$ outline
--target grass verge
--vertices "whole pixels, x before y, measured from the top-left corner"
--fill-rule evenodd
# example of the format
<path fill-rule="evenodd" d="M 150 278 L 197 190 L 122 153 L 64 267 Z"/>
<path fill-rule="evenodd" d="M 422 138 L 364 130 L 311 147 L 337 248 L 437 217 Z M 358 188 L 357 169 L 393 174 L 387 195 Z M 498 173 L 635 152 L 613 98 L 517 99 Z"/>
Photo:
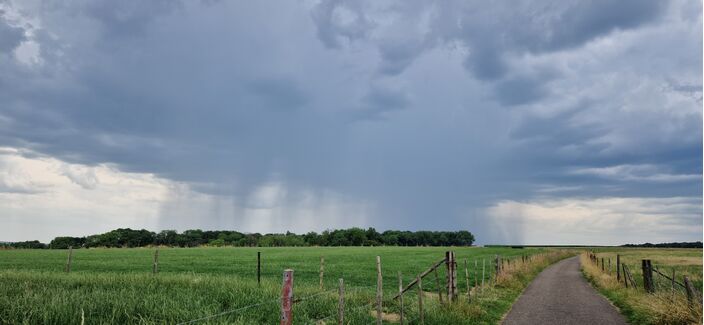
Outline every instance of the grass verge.
<path fill-rule="evenodd" d="M 580 256 L 583 273 L 587 279 L 597 290 L 619 308 L 622 314 L 627 317 L 628 321 L 633 324 L 702 324 L 702 306 L 700 302 L 689 304 L 685 295 L 678 291 L 668 290 L 661 290 L 654 293 L 647 293 L 641 288 L 625 288 L 623 284 L 619 283 L 613 273 L 604 272 L 589 260 L 588 253 L 584 253 Z"/>

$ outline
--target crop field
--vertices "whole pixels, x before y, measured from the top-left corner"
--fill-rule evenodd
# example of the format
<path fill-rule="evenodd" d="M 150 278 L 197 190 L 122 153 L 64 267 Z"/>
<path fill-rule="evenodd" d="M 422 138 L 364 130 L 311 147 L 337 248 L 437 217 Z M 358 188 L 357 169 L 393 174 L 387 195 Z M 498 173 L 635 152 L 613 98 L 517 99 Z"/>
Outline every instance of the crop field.
<path fill-rule="evenodd" d="M 389 314 L 388 321 L 393 322 L 400 306 L 391 296 L 398 292 L 399 271 L 404 285 L 434 263 L 443 259 L 445 250 L 452 249 L 457 256 L 459 292 L 466 292 L 464 262 L 467 258 L 470 284 L 480 283 L 482 260 L 486 261 L 484 279 L 487 284 L 491 281 L 494 268 L 491 263 L 495 255 L 520 261 L 520 256 L 546 253 L 545 249 L 478 248 L 460 247 L 315 247 L 283 248 L 159 248 L 159 274 L 152 274 L 153 248 L 73 249 L 71 273 L 64 272 L 68 250 L 2 250 L 0 256 L 0 323 L 89 324 L 117 323 L 160 324 L 182 323 L 216 315 L 193 323 L 225 324 L 278 323 L 282 270 L 289 268 L 294 270 L 294 320 L 295 324 L 336 324 L 339 278 L 343 278 L 345 286 L 345 320 L 352 324 L 374 323 L 372 313 L 376 287 L 376 256 L 381 256 L 384 294 L 384 312 Z M 460 303 L 449 306 L 440 304 L 437 298 L 438 285 L 432 276 L 426 277 L 423 282 L 426 324 L 457 323 L 497 323 L 532 277 L 553 260 L 537 259 L 535 265 L 525 266 L 520 276 L 504 285 L 498 285 L 478 291 L 473 303 Z M 406 294 L 404 309 L 407 323 L 417 323 L 417 292 L 414 288 Z M 261 252 L 261 286 L 256 281 L 257 252 Z M 324 289 L 319 288 L 320 257 L 324 257 Z M 444 286 L 444 268 L 439 268 L 439 285 Z"/>
<path fill-rule="evenodd" d="M 632 323 L 643 324 L 702 324 L 701 299 L 702 285 L 702 249 L 662 248 L 601 248 L 593 250 L 599 260 L 599 266 L 589 260 L 584 254 L 582 258 L 583 272 L 601 293 L 611 300 Z M 650 259 L 654 269 L 670 277 L 669 279 L 653 271 L 654 293 L 647 293 L 644 288 L 642 265 L 642 259 Z M 621 263 L 626 264 L 637 287 L 630 285 L 627 289 L 623 281 L 623 274 L 621 274 L 621 281 L 617 281 L 616 264 L 616 255 L 620 255 Z M 688 301 L 685 289 L 679 284 L 684 283 L 683 276 L 687 276 L 692 283 L 695 297 L 692 301 Z M 602 272 L 601 258 L 604 258 L 606 266 Z M 671 280 L 673 272 L 678 283 L 673 284 Z M 612 266 L 609 268 L 609 258 Z"/>

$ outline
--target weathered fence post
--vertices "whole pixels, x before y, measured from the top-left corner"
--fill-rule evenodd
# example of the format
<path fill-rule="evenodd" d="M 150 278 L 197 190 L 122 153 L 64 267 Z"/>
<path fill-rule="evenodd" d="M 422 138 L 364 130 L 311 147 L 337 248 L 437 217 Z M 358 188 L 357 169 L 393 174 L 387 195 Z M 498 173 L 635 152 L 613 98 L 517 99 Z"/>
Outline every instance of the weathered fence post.
<path fill-rule="evenodd" d="M 471 299 L 470 292 L 470 284 L 468 268 L 467 264 L 467 260 L 465 257 L 464 261 L 465 273 L 466 282 L 467 296 L 468 300 Z"/>
<path fill-rule="evenodd" d="M 153 264 L 153 274 L 159 273 L 158 272 L 158 262 L 159 252 L 159 248 L 157 247 L 154 253 Z"/>
<path fill-rule="evenodd" d="M 260 286 L 260 282 L 261 264 L 261 252 L 257 252 L 257 272 L 256 274 L 257 278 L 257 282 L 258 286 Z"/>
<path fill-rule="evenodd" d="M 481 281 L 482 291 L 485 283 L 485 259 L 483 259 L 482 262 L 482 279 Z"/>
<path fill-rule="evenodd" d="M 601 260 L 601 264 L 602 272 L 606 271 L 605 270 L 604 256 L 603 258 L 602 256 Z"/>
<path fill-rule="evenodd" d="M 382 289 L 382 278 L 381 263 L 380 256 L 376 256 L 377 276 L 377 290 L 376 294 L 377 320 L 376 319 L 377 325 L 382 325 L 382 294 L 383 296 Z"/>
<path fill-rule="evenodd" d="M 320 258 L 319 283 L 319 286 L 321 291 L 324 290 L 324 258 L 322 255 Z"/>
<path fill-rule="evenodd" d="M 653 276 L 651 261 L 643 258 L 642 263 L 643 280 L 645 289 L 647 293 L 652 293 L 655 291 L 653 281 L 652 274 Z"/>
<path fill-rule="evenodd" d="M 501 266 L 500 263 L 500 258 L 497 254 L 495 257 L 495 264 L 496 262 L 495 269 L 495 281 L 497 281 Z"/>
<path fill-rule="evenodd" d="M 399 293 L 399 306 L 400 324 L 403 325 L 404 323 L 403 294 L 403 289 L 402 276 L 400 270 L 398 273 Z"/>
<path fill-rule="evenodd" d="M 617 254 L 616 259 L 617 278 L 617 282 L 620 282 L 621 275 L 620 264 L 620 254 Z"/>
<path fill-rule="evenodd" d="M 419 316 L 419 318 L 420 324 L 424 324 L 423 302 L 423 300 L 422 279 L 419 275 L 417 278 L 418 294 Z"/>
<path fill-rule="evenodd" d="M 71 269 L 72 259 L 72 246 L 69 246 L 68 249 L 67 263 L 66 264 L 65 271 L 66 273 L 70 273 Z"/>
<path fill-rule="evenodd" d="M 688 277 L 685 275 L 683 278 L 685 289 L 689 303 L 692 304 L 694 303 L 694 297 L 695 297 L 694 293 L 694 289 L 692 284 Z"/>
<path fill-rule="evenodd" d="M 448 265 L 448 289 L 447 287 L 448 293 L 448 302 L 452 302 L 457 300 L 457 266 L 456 257 L 454 251 L 449 251 L 448 254 L 450 259 Z"/>
<path fill-rule="evenodd" d="M 628 279 L 626 273 L 626 268 L 627 268 L 625 264 L 621 264 L 623 273 L 624 283 L 626 288 L 630 287 L 629 286 L 628 283 Z"/>
<path fill-rule="evenodd" d="M 675 289 L 675 285 L 676 283 L 675 278 L 676 280 L 675 273 L 675 269 L 673 266 L 672 272 L 671 287 L 674 292 Z"/>
<path fill-rule="evenodd" d="M 344 283 L 343 278 L 339 278 L 339 289 L 338 310 L 338 325 L 343 325 L 344 323 Z"/>
<path fill-rule="evenodd" d="M 293 321 L 292 322 L 293 315 L 292 311 L 293 285 L 293 273 L 294 271 L 290 269 L 283 270 L 283 281 L 281 297 L 281 312 L 280 325 L 292 325 Z"/>
<path fill-rule="evenodd" d="M 445 255 L 446 277 L 445 285 L 447 296 L 448 303 L 452 302 L 454 297 L 452 295 L 452 270 L 451 272 L 452 259 L 451 252 L 446 250 Z"/>

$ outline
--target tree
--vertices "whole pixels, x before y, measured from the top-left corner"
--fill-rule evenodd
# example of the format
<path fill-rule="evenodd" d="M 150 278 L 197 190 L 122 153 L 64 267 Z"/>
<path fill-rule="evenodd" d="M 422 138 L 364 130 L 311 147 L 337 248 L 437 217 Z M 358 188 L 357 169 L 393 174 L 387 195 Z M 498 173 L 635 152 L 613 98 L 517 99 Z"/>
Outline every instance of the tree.
<path fill-rule="evenodd" d="M 54 249 L 66 249 L 70 247 L 78 248 L 83 246 L 86 242 L 86 237 L 72 237 L 64 236 L 62 237 L 57 237 L 52 240 L 49 245 L 49 248 Z"/>

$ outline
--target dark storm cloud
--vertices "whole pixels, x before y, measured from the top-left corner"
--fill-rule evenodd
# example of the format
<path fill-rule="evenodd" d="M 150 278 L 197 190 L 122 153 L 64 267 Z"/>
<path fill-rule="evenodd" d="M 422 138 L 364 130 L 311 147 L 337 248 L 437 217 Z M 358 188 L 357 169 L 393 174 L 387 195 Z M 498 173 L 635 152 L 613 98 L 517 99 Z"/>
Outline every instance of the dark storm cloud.
<path fill-rule="evenodd" d="M 260 189 L 282 183 L 287 189 L 286 204 L 309 200 L 303 193 L 333 193 L 352 202 L 368 202 L 369 225 L 384 228 L 470 228 L 485 235 L 483 242 L 503 240 L 483 211 L 501 200 L 528 200 L 538 195 L 593 197 L 608 196 L 642 197 L 700 196 L 701 159 L 701 15 L 693 17 L 686 2 L 641 1 L 464 2 L 392 2 L 324 1 L 310 6 L 291 2 L 124 2 L 102 1 L 86 3 L 60 2 L 50 6 L 12 3 L 40 22 L 27 39 L 38 43 L 41 62 L 33 65 L 0 56 L 0 145 L 34 150 L 40 154 L 89 165 L 112 163 L 124 171 L 143 172 L 185 183 L 197 191 L 265 207 Z M 26 36 L 0 19 L 0 50 L 14 50 Z M 206 213 L 198 224 L 217 228 L 223 221 Z M 324 227 L 328 216 L 316 211 Z M 179 209 L 165 206 L 166 215 Z M 162 226 L 172 225 L 165 214 Z"/>

